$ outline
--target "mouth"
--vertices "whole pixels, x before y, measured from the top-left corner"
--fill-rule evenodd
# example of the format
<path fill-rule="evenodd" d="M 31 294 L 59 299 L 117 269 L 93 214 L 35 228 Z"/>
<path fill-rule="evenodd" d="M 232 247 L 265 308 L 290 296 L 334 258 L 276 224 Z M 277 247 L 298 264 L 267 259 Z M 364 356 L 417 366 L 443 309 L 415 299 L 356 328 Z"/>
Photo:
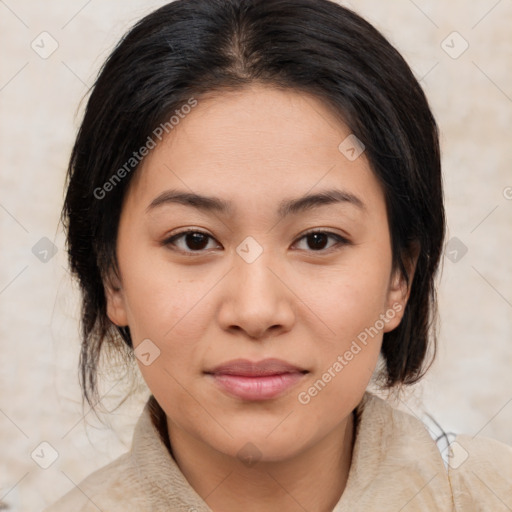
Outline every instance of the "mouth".
<path fill-rule="evenodd" d="M 282 360 L 276 359 L 267 359 L 257 362 L 241 359 L 236 359 L 220 365 L 210 370 L 204 372 L 223 392 L 243 400 L 254 401 L 268 400 L 280 396 L 293 387 L 309 372 L 302 368 Z"/>

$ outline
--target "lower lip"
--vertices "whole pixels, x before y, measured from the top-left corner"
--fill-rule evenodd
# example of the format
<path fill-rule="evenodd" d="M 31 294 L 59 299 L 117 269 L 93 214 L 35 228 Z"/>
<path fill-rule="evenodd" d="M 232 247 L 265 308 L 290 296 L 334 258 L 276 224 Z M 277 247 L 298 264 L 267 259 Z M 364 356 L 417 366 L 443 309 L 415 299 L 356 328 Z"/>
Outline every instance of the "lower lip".
<path fill-rule="evenodd" d="M 249 400 L 258 401 L 271 399 L 277 397 L 294 386 L 304 377 L 303 373 L 296 372 L 281 374 L 255 377 L 221 374 L 209 374 L 221 389 L 231 395 L 244 400 Z"/>

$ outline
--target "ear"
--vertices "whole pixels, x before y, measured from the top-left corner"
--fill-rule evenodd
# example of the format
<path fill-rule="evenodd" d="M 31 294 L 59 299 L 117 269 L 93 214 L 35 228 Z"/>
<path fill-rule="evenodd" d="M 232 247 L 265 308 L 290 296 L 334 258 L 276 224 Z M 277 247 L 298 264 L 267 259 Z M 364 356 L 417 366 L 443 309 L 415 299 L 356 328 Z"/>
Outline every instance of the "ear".
<path fill-rule="evenodd" d="M 124 294 L 120 280 L 118 276 L 113 273 L 106 281 L 105 284 L 105 291 L 107 303 L 107 315 L 111 321 L 111 322 L 120 327 L 128 326 L 127 311 Z"/>
<path fill-rule="evenodd" d="M 400 268 L 394 269 L 391 275 L 389 285 L 387 296 L 387 301 L 385 315 L 388 320 L 385 325 L 383 332 L 389 332 L 396 328 L 402 320 L 409 297 L 420 250 L 419 244 L 414 244 L 409 249 L 403 258 L 404 265 L 408 276 L 408 280 Z"/>

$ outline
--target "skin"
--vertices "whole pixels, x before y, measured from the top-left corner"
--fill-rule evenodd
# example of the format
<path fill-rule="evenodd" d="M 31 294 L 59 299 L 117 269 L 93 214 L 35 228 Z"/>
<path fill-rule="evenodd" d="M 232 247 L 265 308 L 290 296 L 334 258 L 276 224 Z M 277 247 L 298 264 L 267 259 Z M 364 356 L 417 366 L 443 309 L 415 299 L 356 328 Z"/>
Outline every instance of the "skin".
<path fill-rule="evenodd" d="M 321 101 L 307 94 L 258 85 L 204 98 L 144 160 L 128 189 L 122 209 L 117 244 L 119 272 L 107 289 L 108 316 L 116 325 L 129 325 L 135 347 L 148 338 L 161 352 L 151 365 L 138 364 L 146 382 L 168 417 L 168 431 L 175 459 L 187 480 L 213 511 L 331 511 L 340 498 L 347 481 L 354 439 L 353 411 L 360 401 L 376 366 L 384 333 L 398 326 L 409 294 L 403 277 L 393 270 L 390 235 L 383 191 L 364 155 L 351 162 L 337 147 L 351 132 Z M 281 358 L 309 371 L 296 386 L 277 398 L 260 402 L 240 400 L 221 391 L 203 371 L 238 357 L 257 361 L 269 357 Z M 401 309 L 308 404 L 300 403 L 297 396 L 315 383 L 362 332 L 392 308 Z M 277 216 L 278 203 L 335 187 L 360 199 L 362 208 L 348 201 L 322 205 L 281 218 Z M 232 214 L 204 211 L 189 205 L 167 203 L 148 209 L 153 200 L 169 188 L 213 196 L 232 202 Z M 235 250 L 250 235 L 264 251 L 250 264 Z M 166 245 L 162 242 L 186 228 L 207 233 L 199 250 L 183 236 Z M 259 460 L 255 465 L 245 464 L 237 454 L 249 442 L 257 448 Z M 318 244 L 304 234 L 314 228 L 346 238 L 346 243 L 325 235 Z"/>

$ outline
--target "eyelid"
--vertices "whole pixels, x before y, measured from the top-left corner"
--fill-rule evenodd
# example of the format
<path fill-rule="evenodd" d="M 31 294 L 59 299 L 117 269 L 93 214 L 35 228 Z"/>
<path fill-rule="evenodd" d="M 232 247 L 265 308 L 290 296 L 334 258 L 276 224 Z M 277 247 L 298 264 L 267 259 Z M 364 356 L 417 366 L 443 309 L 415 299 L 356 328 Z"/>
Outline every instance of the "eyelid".
<path fill-rule="evenodd" d="M 173 242 L 177 239 L 190 233 L 199 233 L 214 241 L 219 245 L 221 245 L 211 234 L 198 228 L 187 228 L 182 230 L 165 237 L 160 244 L 165 247 L 173 246 L 173 250 L 182 254 L 190 256 L 199 255 L 209 252 L 207 250 L 195 251 L 187 251 L 180 249 L 175 246 Z"/>
<path fill-rule="evenodd" d="M 214 241 L 219 245 L 221 245 L 212 235 L 207 232 L 197 228 L 187 228 L 183 230 L 166 237 L 161 243 L 162 246 L 167 247 L 172 246 L 172 250 L 188 256 L 200 256 L 208 253 L 211 251 L 205 249 L 196 251 L 184 250 L 176 247 L 173 242 L 177 239 L 190 233 L 199 233 Z M 330 231 L 326 228 L 314 228 L 303 233 L 296 238 L 292 246 L 292 247 L 307 236 L 316 233 L 326 234 L 329 238 L 333 238 L 338 242 L 327 249 L 313 250 L 307 250 L 306 252 L 320 255 L 329 253 L 333 249 L 335 249 L 341 245 L 347 245 L 351 244 L 350 240 L 346 237 L 337 233 Z"/>
<path fill-rule="evenodd" d="M 348 243 L 349 241 L 348 236 L 343 235 L 329 230 L 331 229 L 329 228 L 313 228 L 307 231 L 306 231 L 300 235 L 297 239 L 300 239 L 307 235 L 316 233 L 320 233 L 332 236 L 336 238 L 342 239 L 346 241 Z"/>
<path fill-rule="evenodd" d="M 333 238 L 337 240 L 337 243 L 327 249 L 323 249 L 316 251 L 312 250 L 306 251 L 314 254 L 325 254 L 329 253 L 331 249 L 334 249 L 340 245 L 348 245 L 352 242 L 345 236 L 331 231 L 327 228 L 314 228 L 303 233 L 297 237 L 295 244 L 310 234 L 319 233 L 327 235 L 329 238 Z"/>

